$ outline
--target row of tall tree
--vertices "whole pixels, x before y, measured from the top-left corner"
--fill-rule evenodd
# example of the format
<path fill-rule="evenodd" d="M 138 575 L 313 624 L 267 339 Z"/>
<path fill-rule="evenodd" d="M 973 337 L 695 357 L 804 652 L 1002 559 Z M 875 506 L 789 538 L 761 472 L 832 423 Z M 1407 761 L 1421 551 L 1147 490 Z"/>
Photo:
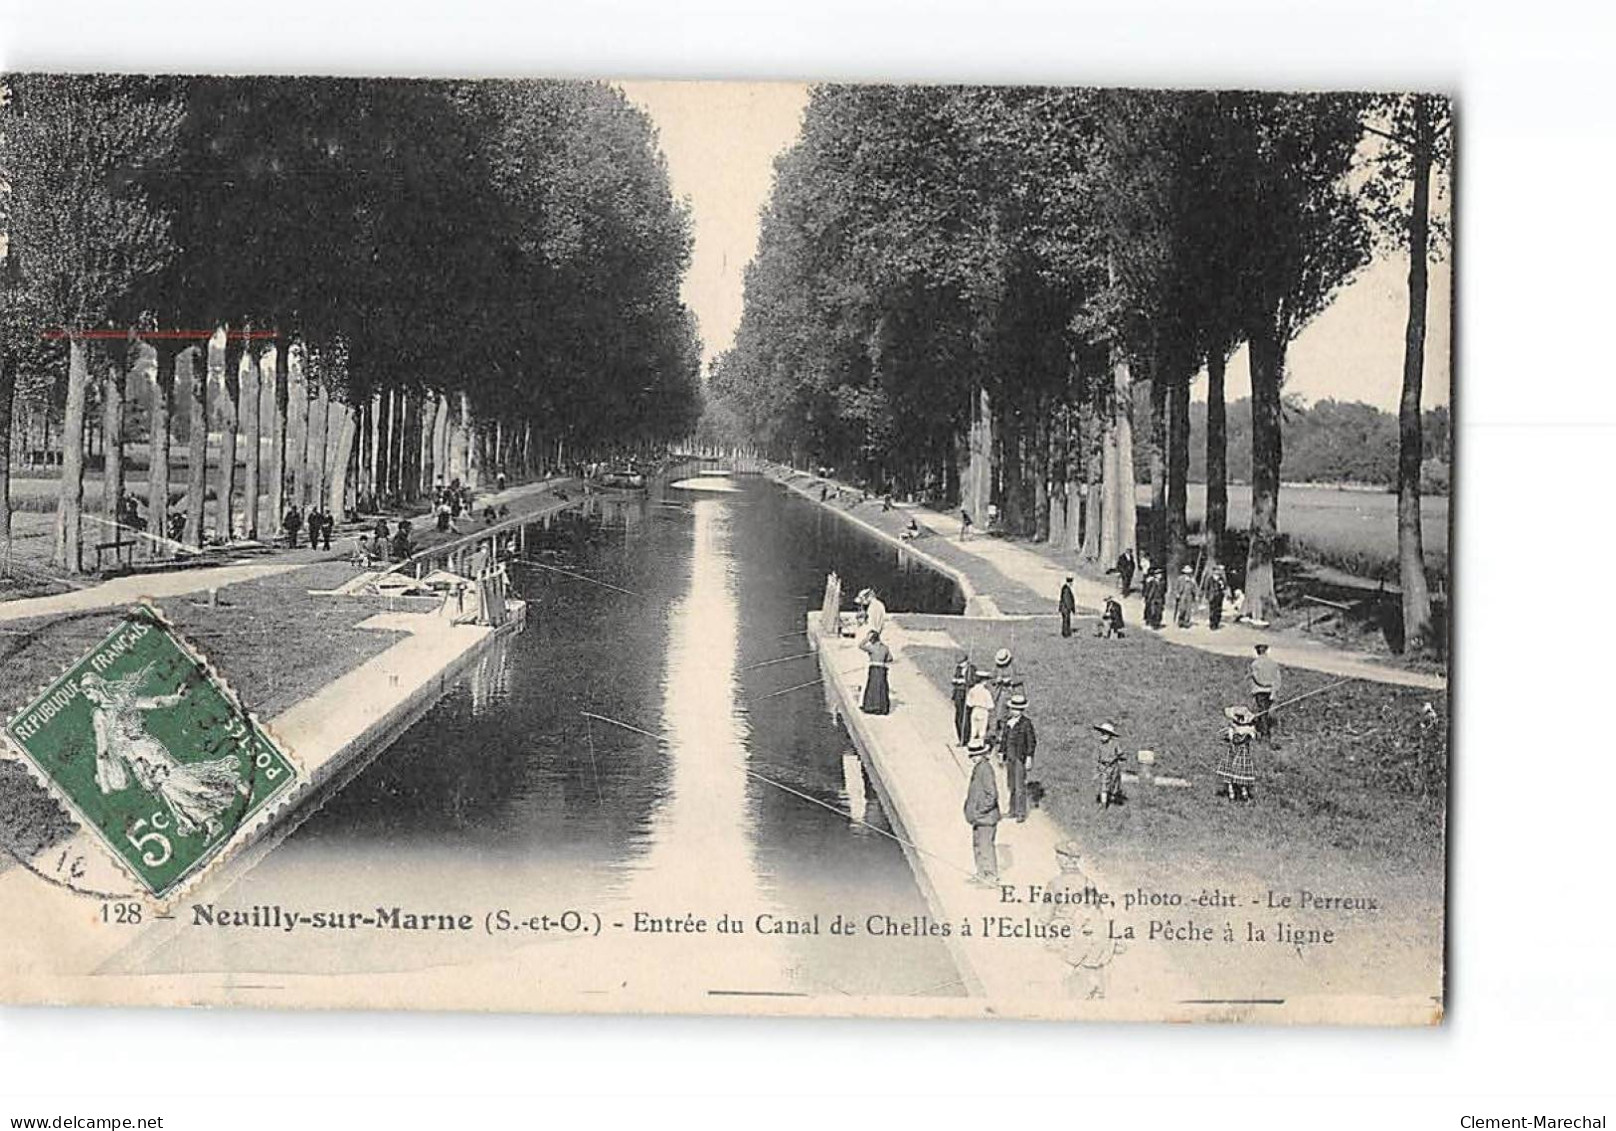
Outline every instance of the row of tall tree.
<path fill-rule="evenodd" d="M 262 534 L 291 505 L 350 510 L 361 500 L 407 499 L 453 478 L 464 482 L 687 435 L 700 413 L 700 347 L 693 318 L 678 296 L 692 241 L 686 207 L 674 198 L 652 124 L 616 90 L 599 83 L 532 81 L 474 82 L 16 74 L 5 77 L 0 112 L 0 229 L 5 235 L 0 304 L 0 488 L 9 471 L 11 405 L 19 387 L 60 407 L 62 448 L 55 562 L 67 571 L 84 568 L 84 442 L 89 414 L 99 408 L 107 457 L 103 494 L 110 513 L 123 493 L 124 451 L 132 443 L 147 454 L 146 511 L 153 530 L 165 527 L 172 502 L 184 498 L 186 541 Z M 189 409 L 184 487 L 171 482 L 176 401 Z M 0 490 L 0 524 L 9 539 L 9 491 Z"/>
<path fill-rule="evenodd" d="M 1252 520 L 1243 578 L 1251 612 L 1267 618 L 1276 604 L 1273 571 L 1283 449 L 1282 398 L 1288 345 L 1372 256 L 1377 241 L 1401 241 L 1414 248 L 1399 465 L 1400 519 L 1419 558 L 1420 383 L 1424 341 L 1425 263 L 1432 249 L 1429 184 L 1447 156 L 1447 103 L 1439 98 L 1209 92 L 1090 91 L 1061 89 L 823 86 L 813 90 L 799 142 L 779 159 L 735 345 L 716 362 L 710 390 L 728 418 L 778 456 L 840 467 L 884 487 L 956 501 L 978 520 L 996 503 L 1008 532 L 1062 544 L 1106 562 L 1145 535 L 1153 558 L 1176 570 L 1189 559 L 1187 503 L 1191 382 L 1207 373 L 1205 566 L 1222 557 L 1227 523 L 1226 363 L 1242 344 L 1249 350 Z M 1143 524 L 1135 517 L 1134 449 L 1147 447 L 1152 500 Z M 1414 608 L 1406 614 L 1415 647 L 1430 619 L 1421 563 Z M 1133 399 L 1149 395 L 1148 435 L 1134 436 Z"/>

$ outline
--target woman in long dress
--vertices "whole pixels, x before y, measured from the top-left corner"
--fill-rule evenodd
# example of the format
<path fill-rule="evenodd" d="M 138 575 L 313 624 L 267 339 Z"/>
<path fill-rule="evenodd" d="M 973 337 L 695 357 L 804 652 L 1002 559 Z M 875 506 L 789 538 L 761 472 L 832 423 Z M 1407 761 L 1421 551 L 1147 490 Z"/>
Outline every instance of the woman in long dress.
<path fill-rule="evenodd" d="M 137 691 L 147 672 L 143 670 L 130 677 L 110 681 L 92 673 L 82 677 L 79 687 L 93 708 L 92 723 L 96 745 L 96 780 L 103 793 L 117 792 L 129 787 L 131 776 L 142 789 L 162 800 L 173 815 L 177 833 L 188 836 L 202 828 L 211 840 L 222 828 L 220 817 L 246 791 L 235 756 L 190 763 L 178 762 L 161 742 L 148 732 L 141 712 L 175 706 L 183 700 L 183 693 L 142 697 Z"/>
<path fill-rule="evenodd" d="M 870 657 L 861 706 L 863 713 L 886 714 L 890 712 L 890 699 L 888 677 L 888 668 L 892 659 L 892 654 L 886 645 L 882 642 L 879 631 L 872 631 L 860 647 Z"/>

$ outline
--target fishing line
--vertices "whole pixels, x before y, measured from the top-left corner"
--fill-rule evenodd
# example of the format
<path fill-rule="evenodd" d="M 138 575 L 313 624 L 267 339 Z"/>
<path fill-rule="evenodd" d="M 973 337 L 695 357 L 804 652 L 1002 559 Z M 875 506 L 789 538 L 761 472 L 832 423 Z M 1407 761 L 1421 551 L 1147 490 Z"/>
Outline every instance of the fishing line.
<path fill-rule="evenodd" d="M 806 652 L 792 655 L 758 663 L 739 669 L 743 671 L 750 671 L 769 666 L 794 660 L 815 656 L 815 651 L 811 650 Z"/>
<path fill-rule="evenodd" d="M 523 558 L 518 560 L 523 564 L 532 566 L 603 587 L 629 596 L 640 597 L 641 594 L 577 573 L 543 563 L 536 560 Z"/>
<path fill-rule="evenodd" d="M 902 845 L 933 858 L 966 875 L 973 875 L 970 871 L 947 859 L 893 833 L 844 812 L 836 807 L 766 776 L 738 762 L 737 767 L 744 773 L 766 783 L 891 839 Z M 585 711 L 584 715 L 659 741 L 665 740 L 665 736 L 648 731 L 611 717 Z"/>
<path fill-rule="evenodd" d="M 823 677 L 815 679 L 747 700 L 746 702 L 755 702 L 776 697 L 790 692 L 823 683 Z"/>

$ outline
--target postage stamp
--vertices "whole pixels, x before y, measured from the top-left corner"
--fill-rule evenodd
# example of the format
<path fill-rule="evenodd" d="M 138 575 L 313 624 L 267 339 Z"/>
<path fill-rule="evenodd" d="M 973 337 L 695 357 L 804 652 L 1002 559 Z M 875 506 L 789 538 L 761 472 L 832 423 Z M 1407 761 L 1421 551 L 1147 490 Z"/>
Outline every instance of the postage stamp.
<path fill-rule="evenodd" d="M 151 894 L 163 899 L 227 847 L 263 808 L 298 782 L 300 772 L 292 759 L 239 703 L 224 682 L 153 607 L 134 606 L 116 629 L 69 667 L 35 699 L 8 721 L 5 732 L 56 794 Z"/>

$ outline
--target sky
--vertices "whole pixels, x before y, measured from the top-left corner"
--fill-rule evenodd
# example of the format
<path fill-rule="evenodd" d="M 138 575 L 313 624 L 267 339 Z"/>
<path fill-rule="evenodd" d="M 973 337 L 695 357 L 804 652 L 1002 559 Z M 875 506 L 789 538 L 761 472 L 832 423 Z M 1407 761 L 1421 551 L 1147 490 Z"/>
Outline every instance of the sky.
<path fill-rule="evenodd" d="M 683 287 L 684 300 L 697 317 L 707 362 L 730 345 L 741 316 L 745 267 L 755 253 L 760 215 L 770 196 L 774 158 L 797 138 L 809 87 L 792 83 L 621 82 L 625 96 L 648 113 L 657 128 L 675 194 L 685 199 L 691 208 L 694 236 L 692 262 Z M 1358 400 L 1395 412 L 1401 387 L 1404 331 L 1407 309 L 1407 255 L 1392 255 L 1369 264 L 1289 346 L 1285 391 L 1311 402 L 1325 399 Z M 1423 402 L 1426 407 L 1448 403 L 1450 395 L 1451 311 L 1452 275 L 1446 260 L 1431 269 Z M 1232 400 L 1249 395 L 1249 370 L 1244 347 L 1228 363 L 1225 395 Z M 1197 380 L 1191 396 L 1205 399 L 1205 375 Z"/>

